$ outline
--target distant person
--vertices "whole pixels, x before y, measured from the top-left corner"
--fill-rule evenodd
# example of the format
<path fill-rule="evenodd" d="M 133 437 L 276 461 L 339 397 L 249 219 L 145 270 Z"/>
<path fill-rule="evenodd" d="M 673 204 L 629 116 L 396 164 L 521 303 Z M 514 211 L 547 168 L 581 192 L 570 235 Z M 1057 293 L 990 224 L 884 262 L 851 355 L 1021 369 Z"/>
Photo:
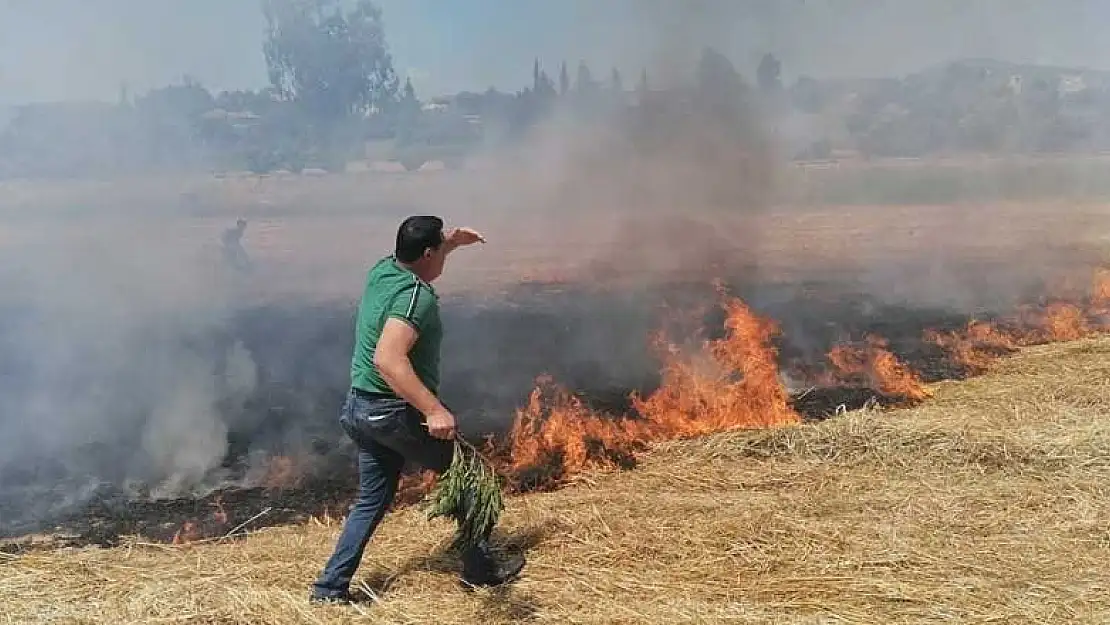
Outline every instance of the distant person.
<path fill-rule="evenodd" d="M 443 335 L 438 297 L 431 283 L 441 275 L 447 255 L 457 248 L 485 241 L 481 234 L 466 227 L 444 231 L 442 218 L 430 216 L 407 217 L 397 231 L 395 253 L 377 261 L 368 273 L 356 321 L 354 350 L 351 367 L 351 386 L 339 418 L 340 425 L 357 446 L 360 484 L 358 499 L 347 518 L 334 551 L 314 585 L 311 597 L 314 602 L 350 602 L 349 585 L 361 561 L 365 546 L 392 502 L 406 460 L 442 474 L 453 460 L 457 420 L 439 398 L 441 340 Z M 462 580 L 472 585 L 499 585 L 518 575 L 525 564 L 520 555 L 498 562 L 486 538 L 463 554 Z"/>
<path fill-rule="evenodd" d="M 230 266 L 239 271 L 246 271 L 250 269 L 251 265 L 248 255 L 242 244 L 242 238 L 245 232 L 247 224 L 246 220 L 241 218 L 237 220 L 235 227 L 225 230 L 222 236 L 223 251 L 225 262 Z"/>

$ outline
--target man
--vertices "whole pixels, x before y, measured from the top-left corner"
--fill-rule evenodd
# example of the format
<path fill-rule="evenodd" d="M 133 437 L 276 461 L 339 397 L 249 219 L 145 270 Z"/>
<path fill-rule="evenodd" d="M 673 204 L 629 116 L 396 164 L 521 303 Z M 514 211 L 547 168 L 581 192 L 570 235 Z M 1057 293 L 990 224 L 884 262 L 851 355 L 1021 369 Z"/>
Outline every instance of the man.
<path fill-rule="evenodd" d="M 359 449 L 360 496 L 347 518 L 335 550 L 313 587 L 312 600 L 323 602 L 350 602 L 349 585 L 368 541 L 382 519 L 395 494 L 400 474 L 406 459 L 441 474 L 453 460 L 456 418 L 439 399 L 441 326 L 437 293 L 430 284 L 442 273 L 446 257 L 457 248 L 485 241 L 479 233 L 466 227 L 443 231 L 443 220 L 432 215 L 406 218 L 397 231 L 395 253 L 378 261 L 369 272 L 356 321 L 356 342 L 352 359 L 350 390 L 340 416 L 340 424 Z M 517 575 L 525 563 L 520 556 L 498 563 L 485 539 L 479 546 L 463 554 L 463 580 L 472 585 L 497 585 Z"/>
<path fill-rule="evenodd" d="M 239 271 L 246 271 L 250 269 L 250 261 L 246 251 L 243 247 L 241 242 L 247 225 L 247 221 L 241 218 L 237 220 L 235 227 L 225 230 L 221 238 L 225 262 L 231 267 Z"/>

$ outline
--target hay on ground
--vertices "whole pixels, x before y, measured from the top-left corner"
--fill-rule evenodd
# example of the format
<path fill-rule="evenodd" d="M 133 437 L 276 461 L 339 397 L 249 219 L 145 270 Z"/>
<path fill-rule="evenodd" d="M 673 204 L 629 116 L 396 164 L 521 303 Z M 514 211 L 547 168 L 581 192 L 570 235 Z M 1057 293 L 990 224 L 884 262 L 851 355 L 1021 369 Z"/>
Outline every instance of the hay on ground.
<path fill-rule="evenodd" d="M 529 552 L 524 577 L 508 588 L 469 592 L 457 585 L 457 562 L 445 552 L 453 527 L 411 508 L 390 516 L 369 547 L 357 581 L 378 600 L 356 607 L 314 607 L 306 602 L 308 587 L 332 548 L 340 524 L 330 520 L 263 532 L 241 540 L 187 547 L 148 546 L 136 542 L 111 550 L 85 549 L 0 557 L 0 623 L 208 623 L 212 624 L 475 623 L 975 623 L 1110 623 L 1110 500 L 1105 493 L 1110 480 L 1110 339 L 1031 349 L 981 379 L 937 386 L 937 398 L 912 411 L 859 413 L 821 423 L 768 432 L 732 434 L 660 446 L 634 471 L 590 475 L 567 490 L 508 499 L 499 540 Z"/>

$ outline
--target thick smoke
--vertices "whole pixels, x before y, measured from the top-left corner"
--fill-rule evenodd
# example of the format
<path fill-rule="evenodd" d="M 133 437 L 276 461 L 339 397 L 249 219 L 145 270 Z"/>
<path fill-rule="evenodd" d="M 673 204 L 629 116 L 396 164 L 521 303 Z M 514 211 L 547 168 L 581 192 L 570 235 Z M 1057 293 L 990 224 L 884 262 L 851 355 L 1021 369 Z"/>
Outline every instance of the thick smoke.
<path fill-rule="evenodd" d="M 250 353 L 240 343 L 222 336 L 232 305 L 216 274 L 205 275 L 191 258 L 181 257 L 152 238 L 105 246 L 94 239 L 86 243 L 67 237 L 58 241 L 5 250 L 0 286 L 5 294 L 0 324 L 0 479 L 5 486 L 54 486 L 38 497 L 21 499 L 17 505 L 45 509 L 64 507 L 105 480 L 119 485 L 138 477 L 155 493 L 187 491 L 221 479 L 212 473 L 226 453 L 229 418 L 254 389 L 256 370 Z M 24 516 L 35 511 L 5 505 L 4 516 Z"/>

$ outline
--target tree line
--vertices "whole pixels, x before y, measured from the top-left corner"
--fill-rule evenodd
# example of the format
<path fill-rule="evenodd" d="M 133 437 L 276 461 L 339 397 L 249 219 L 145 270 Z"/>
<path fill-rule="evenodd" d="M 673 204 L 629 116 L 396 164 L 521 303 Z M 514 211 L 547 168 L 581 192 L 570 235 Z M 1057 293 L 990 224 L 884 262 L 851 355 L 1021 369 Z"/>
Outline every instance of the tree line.
<path fill-rule="evenodd" d="M 905 78 L 862 81 L 822 81 L 802 76 L 789 86 L 783 84 L 781 62 L 771 54 L 763 55 L 751 85 L 721 53 L 705 48 L 688 88 L 653 86 L 646 68 L 628 82 L 618 68 L 597 77 L 584 61 L 572 69 L 564 61 L 553 74 L 533 59 L 531 83 L 511 93 L 494 89 L 421 100 L 411 82 L 398 76 L 387 42 L 381 10 L 370 0 L 260 0 L 266 27 L 262 49 L 270 85 L 263 89 L 213 93 L 191 77 L 135 97 L 123 90 L 117 102 L 91 103 L 64 102 L 20 107 L 0 135 L 0 177 L 101 175 L 128 172 L 247 169 L 257 172 L 314 167 L 339 172 L 349 161 L 370 158 L 397 160 L 411 170 L 432 159 L 459 166 L 476 147 L 515 142 L 556 112 L 571 123 L 610 123 L 649 136 L 691 107 L 743 141 L 751 141 L 756 123 L 784 132 L 781 138 L 795 158 L 827 158 L 848 152 L 868 156 L 916 156 L 955 151 L 1015 152 L 1098 150 L 1110 147 L 1110 81 L 1080 80 L 1066 73 L 992 63 L 958 63 Z M 366 146 L 385 146 L 370 155 Z"/>
<path fill-rule="evenodd" d="M 383 142 L 389 147 L 383 156 L 414 168 L 433 157 L 458 165 L 465 153 L 480 145 L 517 139 L 552 112 L 559 99 L 581 112 L 611 110 L 625 105 L 623 79 L 615 68 L 607 83 L 595 79 L 585 63 L 579 64 L 572 84 L 566 64 L 561 69 L 558 88 L 536 59 L 531 85 L 510 93 L 493 89 L 422 101 L 410 81 L 399 79 L 386 39 L 381 10 L 370 0 L 260 0 L 266 28 L 263 49 L 269 79 L 267 88 L 214 93 L 192 77 L 135 97 L 123 90 L 117 102 L 64 102 L 21 106 L 0 135 L 0 176 L 70 176 L 152 171 L 242 169 L 263 172 L 279 169 L 298 171 L 311 167 L 337 172 L 350 161 L 366 157 L 366 145 Z"/>

